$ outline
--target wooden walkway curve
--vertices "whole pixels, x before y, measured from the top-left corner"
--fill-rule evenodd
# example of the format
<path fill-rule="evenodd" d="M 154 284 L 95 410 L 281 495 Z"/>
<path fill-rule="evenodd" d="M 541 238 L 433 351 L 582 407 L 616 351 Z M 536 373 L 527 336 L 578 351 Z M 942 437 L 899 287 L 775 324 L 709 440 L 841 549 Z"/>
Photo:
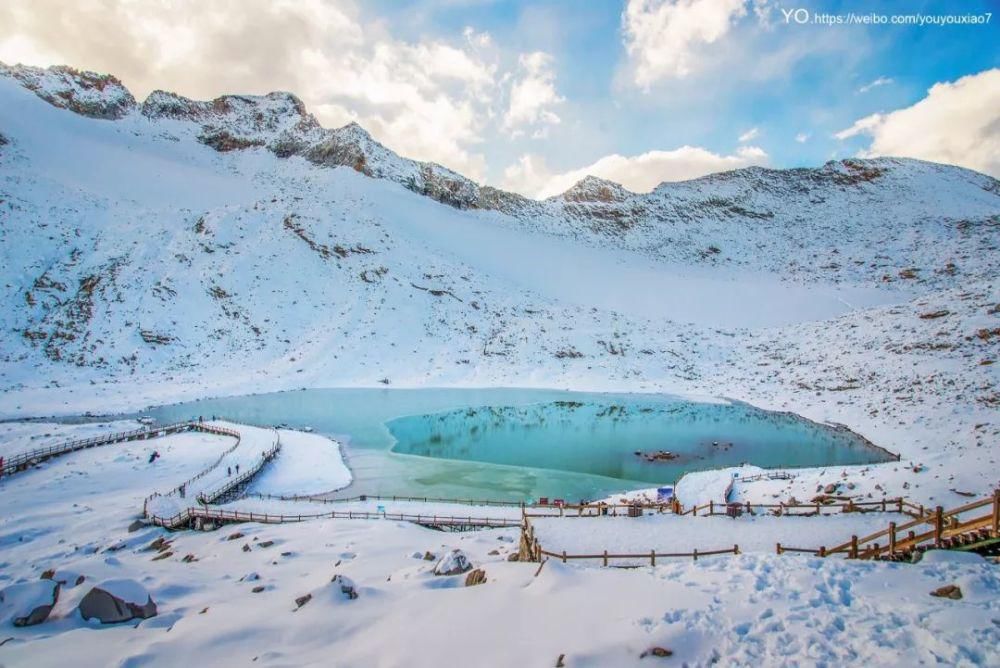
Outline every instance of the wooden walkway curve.
<path fill-rule="evenodd" d="M 162 426 L 150 427 L 73 440 L 16 454 L 5 460 L 0 476 L 6 476 L 25 471 L 42 461 L 81 450 L 107 445 L 154 438 L 193 430 L 211 433 L 219 433 L 224 430 L 199 421 L 185 421 Z"/>

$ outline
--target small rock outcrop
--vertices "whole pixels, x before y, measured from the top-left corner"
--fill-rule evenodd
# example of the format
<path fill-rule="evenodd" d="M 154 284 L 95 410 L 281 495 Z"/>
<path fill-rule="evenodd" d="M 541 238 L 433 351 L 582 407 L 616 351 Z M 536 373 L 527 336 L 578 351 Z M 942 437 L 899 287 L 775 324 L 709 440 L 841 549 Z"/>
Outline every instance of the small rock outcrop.
<path fill-rule="evenodd" d="M 139 583 L 134 580 L 123 579 L 105 581 L 91 589 L 80 602 L 79 611 L 85 620 L 96 619 L 105 624 L 117 623 L 137 619 L 144 619 L 156 616 L 157 607 L 148 591 Z"/>
<path fill-rule="evenodd" d="M 37 581 L 11 585 L 0 591 L 0 608 L 3 618 L 9 618 L 15 627 L 30 626 L 40 624 L 46 620 L 58 600 L 60 589 L 60 584 L 51 580 L 43 579 Z"/>
<path fill-rule="evenodd" d="M 348 600 L 356 600 L 359 596 L 355 585 L 352 580 L 342 575 L 338 574 L 333 576 L 331 583 L 334 587 L 339 587 L 340 594 Z"/>
<path fill-rule="evenodd" d="M 466 587 L 483 584 L 487 581 L 485 570 L 476 568 L 467 574 L 465 584 Z"/>
<path fill-rule="evenodd" d="M 446 576 L 462 574 L 472 569 L 473 567 L 466 554 L 461 550 L 456 548 L 441 558 L 434 567 L 434 574 Z"/>
<path fill-rule="evenodd" d="M 960 600 L 964 597 L 959 586 L 955 585 L 945 585 L 931 592 L 930 595 L 935 597 L 946 598 L 953 600 Z"/>

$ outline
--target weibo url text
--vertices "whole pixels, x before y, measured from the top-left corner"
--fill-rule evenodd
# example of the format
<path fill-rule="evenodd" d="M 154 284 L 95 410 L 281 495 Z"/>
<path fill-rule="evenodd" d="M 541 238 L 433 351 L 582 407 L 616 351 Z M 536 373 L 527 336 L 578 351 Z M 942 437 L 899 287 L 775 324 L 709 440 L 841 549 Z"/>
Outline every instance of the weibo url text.
<path fill-rule="evenodd" d="M 814 12 L 804 8 L 781 9 L 786 24 L 839 25 L 875 26 L 884 25 L 919 26 L 986 25 L 990 23 L 992 16 L 991 12 L 979 14 L 925 14 L 921 13 L 903 14 L 858 13 L 852 12 L 837 14 Z"/>

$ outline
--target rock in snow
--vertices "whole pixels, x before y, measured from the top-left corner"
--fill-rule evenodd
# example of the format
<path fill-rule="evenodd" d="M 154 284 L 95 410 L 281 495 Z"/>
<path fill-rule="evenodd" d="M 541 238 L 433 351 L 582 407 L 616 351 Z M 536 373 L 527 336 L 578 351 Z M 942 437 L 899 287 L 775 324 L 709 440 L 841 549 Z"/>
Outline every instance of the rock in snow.
<path fill-rule="evenodd" d="M 331 583 L 334 587 L 339 587 L 340 594 L 345 598 L 349 600 L 356 600 L 359 596 L 355 584 L 351 579 L 339 574 L 333 576 Z"/>
<path fill-rule="evenodd" d="M 475 569 L 468 573 L 465 582 L 466 587 L 484 584 L 486 581 L 486 572 L 482 569 Z"/>
<path fill-rule="evenodd" d="M 441 558 L 435 566 L 433 571 L 435 575 L 443 575 L 448 576 L 461 574 L 472 569 L 472 565 L 465 553 L 461 550 L 456 548 Z"/>
<path fill-rule="evenodd" d="M 11 585 L 0 591 L 0 619 L 10 619 L 14 626 L 21 627 L 39 624 L 46 620 L 58 600 L 60 588 L 59 583 L 46 579 L 36 581 Z"/>
<path fill-rule="evenodd" d="M 156 616 L 157 607 L 148 591 L 138 581 L 127 579 L 114 579 L 105 581 L 91 589 L 80 602 L 79 610 L 85 620 L 96 619 L 105 624 L 122 622 L 137 618 L 144 619 Z"/>

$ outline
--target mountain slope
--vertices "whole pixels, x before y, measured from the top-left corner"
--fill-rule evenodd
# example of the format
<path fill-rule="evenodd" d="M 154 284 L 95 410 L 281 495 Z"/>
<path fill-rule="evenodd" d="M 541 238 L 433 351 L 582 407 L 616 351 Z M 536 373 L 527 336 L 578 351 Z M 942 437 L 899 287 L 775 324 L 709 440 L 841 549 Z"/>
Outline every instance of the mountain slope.
<path fill-rule="evenodd" d="M 292 95 L 229 96 L 201 103 L 158 91 L 140 105 L 114 79 L 62 69 L 4 68 L 0 81 L 0 293 L 8 306 L 0 312 L 0 385 L 4 412 L 78 410 L 193 395 L 332 385 L 523 385 L 690 391 L 781 405 L 792 397 L 808 412 L 803 386 L 820 406 L 838 406 L 844 391 L 869 392 L 850 404 L 861 416 L 900 389 L 919 381 L 912 410 L 925 410 L 948 391 L 990 402 L 996 386 L 995 338 L 1000 208 L 997 181 L 967 170 L 909 160 L 842 161 L 816 169 L 735 171 L 637 193 L 589 177 L 561 196 L 538 202 L 477 186 L 445 170 L 398 157 L 355 126 L 323 130 Z M 463 194 L 458 206 L 444 206 L 421 191 L 438 186 Z"/>

